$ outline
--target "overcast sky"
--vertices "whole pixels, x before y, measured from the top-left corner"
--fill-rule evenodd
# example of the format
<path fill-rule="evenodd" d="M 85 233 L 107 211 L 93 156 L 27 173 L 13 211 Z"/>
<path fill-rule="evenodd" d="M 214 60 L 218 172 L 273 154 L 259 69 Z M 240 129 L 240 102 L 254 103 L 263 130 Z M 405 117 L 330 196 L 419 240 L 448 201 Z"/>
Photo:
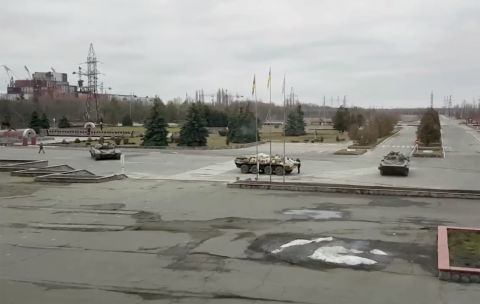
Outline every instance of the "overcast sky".
<path fill-rule="evenodd" d="M 430 90 L 434 91 L 436 105 L 443 105 L 443 96 L 452 94 L 455 102 L 480 97 L 480 0 L 350 0 L 289 0 L 253 1 L 243 0 L 135 0 L 76 0 L 0 0 L 0 63 L 11 67 L 21 79 L 25 77 L 24 64 L 32 71 L 46 71 L 53 67 L 59 72 L 68 72 L 70 81 L 75 83 L 76 79 L 71 73 L 86 59 L 90 41 L 94 44 L 98 58 L 102 63 L 99 67 L 105 87 L 111 87 L 114 93 L 148 96 L 158 95 L 165 100 L 188 93 L 192 96 L 196 89 L 204 89 L 206 93 L 214 93 L 219 88 L 225 88 L 236 94 L 250 96 L 253 73 L 257 75 L 258 99 L 268 100 L 267 77 L 270 65 L 272 70 L 272 95 L 275 102 L 282 103 L 281 89 L 284 72 L 287 80 L 287 91 L 293 86 L 301 101 L 321 104 L 325 94 L 330 105 L 330 97 L 346 95 L 349 105 L 386 107 L 424 106 L 429 104 Z M 7 77 L 0 69 L 0 92 L 5 92 Z"/>

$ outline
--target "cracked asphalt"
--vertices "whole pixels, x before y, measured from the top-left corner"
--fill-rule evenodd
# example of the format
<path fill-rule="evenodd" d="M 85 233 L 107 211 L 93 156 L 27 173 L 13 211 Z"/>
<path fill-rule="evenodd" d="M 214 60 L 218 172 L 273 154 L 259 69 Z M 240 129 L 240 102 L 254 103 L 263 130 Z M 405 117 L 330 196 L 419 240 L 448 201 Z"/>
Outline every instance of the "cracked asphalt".
<path fill-rule="evenodd" d="M 439 281 L 436 272 L 436 229 L 438 225 L 479 226 L 480 201 L 471 200 L 342 195 L 336 194 L 230 189 L 224 184 L 240 176 L 231 159 L 234 155 L 253 152 L 254 148 L 236 150 L 200 151 L 174 151 L 126 150 L 126 169 L 129 179 L 101 184 L 35 184 L 31 178 L 12 177 L 7 173 L 0 173 L 0 303 L 121 303 L 240 303 L 476 303 L 480 297 L 480 286 Z M 289 144 L 289 155 L 303 159 L 302 174 L 289 176 L 289 180 L 439 188 L 478 189 L 480 134 L 451 120 L 442 119 L 446 155 L 445 159 L 412 159 L 410 177 L 380 177 L 377 168 L 380 157 L 394 148 L 409 153 L 415 127 L 407 126 L 373 150 L 361 156 L 334 156 L 333 152 L 346 145 Z M 47 147 L 47 154 L 39 156 L 34 148 L 0 147 L 0 158 L 48 159 L 51 165 L 65 163 L 100 174 L 120 173 L 121 169 L 119 161 L 93 162 L 85 150 Z M 332 263 L 337 257 L 332 251 L 375 263 L 355 265 Z M 315 259 L 323 249 L 331 255 Z M 268 145 L 261 145 L 260 152 L 265 152 Z M 274 151 L 282 148 L 278 145 L 273 145 Z"/>
<path fill-rule="evenodd" d="M 470 226 L 478 225 L 479 201 L 469 200 L 384 197 L 243 190 L 226 188 L 224 183 L 200 181 L 196 182 L 130 179 L 95 185 L 49 185 L 32 183 L 30 178 L 11 177 L 6 173 L 0 173 L 0 303 L 292 303 L 475 303 L 480 295 L 480 285 L 466 285 L 439 281 L 436 272 L 436 225 L 443 224 Z M 363 253 L 358 255 L 377 261 L 373 266 L 347 266 L 312 260 L 309 256 L 326 242 L 289 247 L 277 254 L 271 252 L 291 240 L 323 238 L 332 237 L 331 245 L 340 246 Z M 376 256 L 368 252 L 374 249 L 385 251 L 388 256 Z M 327 211 L 335 217 L 316 216 Z"/>

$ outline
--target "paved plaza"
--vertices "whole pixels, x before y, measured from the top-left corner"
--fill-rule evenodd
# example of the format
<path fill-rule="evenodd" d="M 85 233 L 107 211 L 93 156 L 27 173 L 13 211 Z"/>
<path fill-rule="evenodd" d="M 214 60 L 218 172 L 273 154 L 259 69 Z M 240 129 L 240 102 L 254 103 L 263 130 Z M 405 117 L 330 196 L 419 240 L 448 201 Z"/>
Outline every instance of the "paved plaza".
<path fill-rule="evenodd" d="M 47 159 L 51 165 L 64 163 L 99 174 L 127 172 L 129 179 L 100 184 L 50 184 L 34 183 L 31 178 L 14 177 L 0 172 L 0 303 L 323 303 L 476 303 L 480 297 L 480 285 L 443 282 L 436 277 L 436 229 L 438 225 L 479 226 L 480 201 L 474 200 L 393 197 L 230 189 L 225 186 L 226 182 L 253 177 L 241 174 L 233 163 L 233 156 L 255 152 L 255 147 L 236 150 L 161 150 L 127 149 L 125 167 L 118 161 L 93 161 L 86 149 L 71 149 L 48 147 L 45 155 L 38 155 L 35 148 L 0 147 L 0 158 Z M 412 158 L 410 177 L 380 177 L 377 167 L 380 158 L 392 149 L 410 153 L 416 127 L 405 125 L 402 130 L 371 151 L 361 156 L 339 156 L 332 153 L 349 144 L 287 144 L 288 155 L 302 159 L 302 173 L 289 175 L 286 180 L 300 181 L 425 187 L 479 190 L 480 144 L 478 133 L 452 120 L 442 120 L 446 157 L 441 159 Z M 282 144 L 273 143 L 273 152 L 282 153 Z M 260 145 L 260 152 L 268 152 L 269 144 Z"/>

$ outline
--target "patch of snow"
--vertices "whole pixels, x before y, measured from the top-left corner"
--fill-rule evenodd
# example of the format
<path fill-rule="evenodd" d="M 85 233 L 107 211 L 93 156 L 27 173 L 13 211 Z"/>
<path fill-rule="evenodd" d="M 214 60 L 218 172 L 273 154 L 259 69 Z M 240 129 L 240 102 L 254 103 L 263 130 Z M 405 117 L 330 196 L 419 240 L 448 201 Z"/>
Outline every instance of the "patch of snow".
<path fill-rule="evenodd" d="M 352 266 L 363 265 L 372 265 L 377 263 L 376 261 L 369 259 L 357 256 L 347 254 L 352 253 L 361 253 L 360 251 L 352 249 L 347 249 L 341 246 L 331 246 L 329 247 L 321 247 L 316 250 L 309 258 L 335 264 L 343 264 Z"/>
<path fill-rule="evenodd" d="M 331 237 L 325 237 L 321 238 L 317 238 L 312 240 L 300 239 L 294 240 L 284 244 L 280 246 L 280 248 L 273 250 L 272 253 L 275 254 L 282 252 L 285 249 L 292 246 L 299 246 L 308 244 L 312 243 L 316 243 L 326 241 L 331 241 L 334 239 Z"/>
<path fill-rule="evenodd" d="M 297 210 L 293 209 L 291 210 L 287 210 L 283 212 L 284 214 L 288 215 L 304 217 L 316 219 L 323 219 L 340 218 L 342 217 L 342 213 L 337 211 L 321 210 L 309 209 L 299 209 Z"/>
<path fill-rule="evenodd" d="M 377 249 L 372 249 L 374 250 L 370 250 L 370 253 L 377 255 L 388 255 L 387 253 L 381 250 Z"/>

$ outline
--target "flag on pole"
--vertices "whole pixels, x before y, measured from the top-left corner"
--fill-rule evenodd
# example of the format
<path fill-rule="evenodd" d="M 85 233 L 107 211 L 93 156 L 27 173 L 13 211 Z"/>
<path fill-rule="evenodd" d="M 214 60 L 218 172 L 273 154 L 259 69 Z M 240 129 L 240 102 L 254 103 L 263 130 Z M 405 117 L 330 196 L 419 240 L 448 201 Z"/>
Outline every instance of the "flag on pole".
<path fill-rule="evenodd" d="M 270 88 L 271 84 L 271 67 L 269 70 L 268 80 L 267 84 L 267 88 Z"/>
<path fill-rule="evenodd" d="M 282 88 L 282 94 L 285 93 L 285 86 L 286 82 L 285 77 L 285 73 L 284 76 Z"/>
<path fill-rule="evenodd" d="M 256 91 L 256 87 L 255 74 L 254 75 L 252 87 L 252 96 L 254 95 Z"/>

